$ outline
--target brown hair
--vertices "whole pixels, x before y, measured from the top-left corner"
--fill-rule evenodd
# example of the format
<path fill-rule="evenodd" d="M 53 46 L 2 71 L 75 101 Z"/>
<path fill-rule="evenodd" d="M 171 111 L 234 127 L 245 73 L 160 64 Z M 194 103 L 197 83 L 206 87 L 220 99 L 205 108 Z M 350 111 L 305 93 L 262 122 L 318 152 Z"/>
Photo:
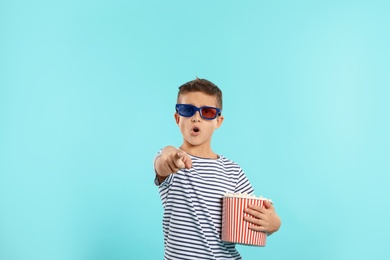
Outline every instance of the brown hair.
<path fill-rule="evenodd" d="M 184 84 L 179 87 L 178 98 L 179 98 L 181 94 L 183 94 L 191 92 L 201 92 L 208 95 L 213 96 L 215 96 L 217 101 L 217 107 L 221 109 L 222 109 L 222 92 L 216 85 L 209 81 L 205 79 L 195 78 L 197 79 L 188 82 Z"/>

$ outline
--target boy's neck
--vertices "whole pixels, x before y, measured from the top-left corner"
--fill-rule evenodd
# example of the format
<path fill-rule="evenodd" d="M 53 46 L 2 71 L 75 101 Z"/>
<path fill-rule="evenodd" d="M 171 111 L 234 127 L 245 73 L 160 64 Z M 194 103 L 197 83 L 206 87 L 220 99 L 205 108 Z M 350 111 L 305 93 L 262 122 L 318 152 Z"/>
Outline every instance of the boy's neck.
<path fill-rule="evenodd" d="M 211 147 L 192 146 L 189 145 L 185 143 L 184 144 L 180 146 L 180 149 L 186 152 L 187 154 L 192 155 L 197 157 L 213 159 L 217 159 L 218 157 L 218 155 L 211 150 Z"/>

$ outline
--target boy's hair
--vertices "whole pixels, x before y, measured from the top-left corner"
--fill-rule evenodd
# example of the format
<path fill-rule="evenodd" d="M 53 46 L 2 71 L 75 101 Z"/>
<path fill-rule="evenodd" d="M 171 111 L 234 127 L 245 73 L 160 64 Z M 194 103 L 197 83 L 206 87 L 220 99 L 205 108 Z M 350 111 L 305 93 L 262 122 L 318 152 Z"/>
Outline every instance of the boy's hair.
<path fill-rule="evenodd" d="M 188 82 L 184 84 L 179 87 L 178 98 L 178 100 L 181 94 L 185 94 L 191 92 L 201 92 L 208 95 L 215 96 L 217 101 L 217 107 L 221 109 L 222 111 L 222 92 L 216 85 L 209 81 L 205 79 L 201 79 L 197 77 L 196 79 Z"/>

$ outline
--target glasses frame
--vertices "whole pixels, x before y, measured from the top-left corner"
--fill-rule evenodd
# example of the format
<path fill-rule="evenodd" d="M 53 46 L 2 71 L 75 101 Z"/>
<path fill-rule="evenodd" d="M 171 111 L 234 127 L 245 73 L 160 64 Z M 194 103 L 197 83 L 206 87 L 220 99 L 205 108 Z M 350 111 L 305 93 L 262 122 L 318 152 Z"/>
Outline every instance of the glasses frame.
<path fill-rule="evenodd" d="M 197 107 L 193 105 L 187 104 L 176 104 L 175 109 L 176 107 L 176 112 L 181 116 L 186 117 L 190 117 L 194 116 L 198 110 L 201 117 L 202 118 L 206 120 L 213 120 L 219 116 L 221 115 L 221 109 L 215 107 L 207 106 Z M 201 110 L 205 108 L 214 109 L 216 110 L 216 113 L 214 117 L 212 118 L 204 117 L 202 112 L 203 111 Z M 184 115 L 179 112 L 179 108 L 183 106 L 188 107 L 190 107 L 194 109 L 194 113 L 193 114 L 188 116 L 186 115 Z"/>

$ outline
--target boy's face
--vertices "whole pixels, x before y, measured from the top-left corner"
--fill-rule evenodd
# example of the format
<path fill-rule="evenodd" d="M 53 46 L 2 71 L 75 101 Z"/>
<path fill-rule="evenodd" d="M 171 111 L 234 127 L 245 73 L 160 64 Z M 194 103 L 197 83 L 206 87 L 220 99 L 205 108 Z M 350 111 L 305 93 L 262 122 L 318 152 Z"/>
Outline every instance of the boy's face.
<path fill-rule="evenodd" d="M 200 115 L 198 110 L 193 116 L 187 117 L 181 116 L 176 112 L 174 116 L 177 123 L 183 136 L 184 141 L 187 145 L 194 146 L 204 146 L 204 148 L 210 148 L 211 138 L 214 130 L 220 127 L 223 121 L 223 116 L 218 116 L 214 119 L 211 120 L 203 119 Z M 205 94 L 201 92 L 192 92 L 188 93 L 179 95 L 178 104 L 188 104 L 193 105 L 197 107 L 207 106 L 212 107 L 217 107 L 217 102 L 216 97 Z"/>

